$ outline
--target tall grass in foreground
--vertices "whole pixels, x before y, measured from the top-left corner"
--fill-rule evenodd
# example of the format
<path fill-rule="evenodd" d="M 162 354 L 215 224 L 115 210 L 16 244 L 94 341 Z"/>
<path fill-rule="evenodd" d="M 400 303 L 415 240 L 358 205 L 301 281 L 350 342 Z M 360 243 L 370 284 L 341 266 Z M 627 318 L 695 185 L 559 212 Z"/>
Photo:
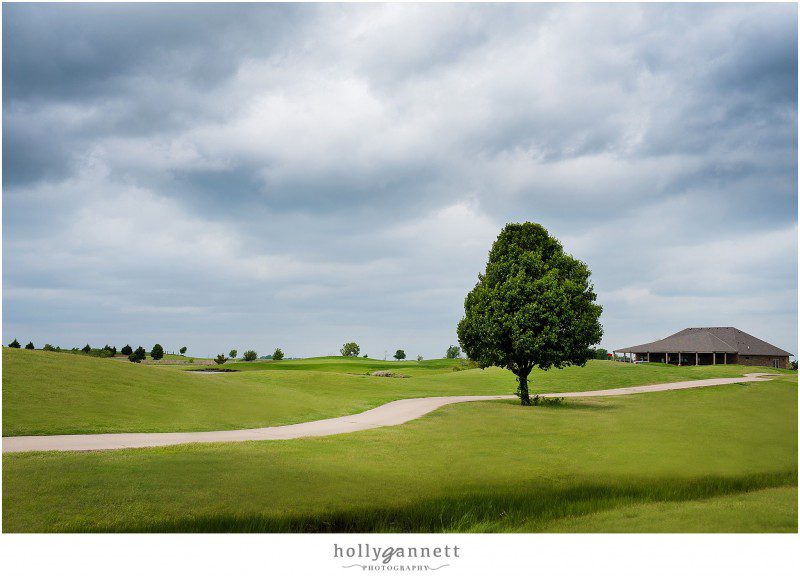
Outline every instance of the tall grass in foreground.
<path fill-rule="evenodd" d="M 608 482 L 575 486 L 522 486 L 510 490 L 506 487 L 415 501 L 403 506 L 389 507 L 349 507 L 318 514 L 198 515 L 167 521 L 96 527 L 97 531 L 146 532 L 250 532 L 285 533 L 456 532 L 495 532 L 518 531 L 523 525 L 526 531 L 545 531 L 551 522 L 637 504 L 660 502 L 687 502 L 797 484 L 797 470 L 737 476 L 708 476 L 697 478 L 666 477 L 654 479 L 625 479 L 611 478 Z M 93 531 L 83 524 L 74 531 Z"/>

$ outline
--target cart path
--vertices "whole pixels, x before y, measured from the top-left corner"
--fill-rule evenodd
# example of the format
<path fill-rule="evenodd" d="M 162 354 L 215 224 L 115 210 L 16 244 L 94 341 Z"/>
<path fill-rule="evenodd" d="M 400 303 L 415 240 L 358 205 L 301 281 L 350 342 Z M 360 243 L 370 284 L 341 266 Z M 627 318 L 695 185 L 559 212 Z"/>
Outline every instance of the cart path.
<path fill-rule="evenodd" d="M 489 396 L 456 396 L 415 398 L 393 401 L 358 414 L 288 425 L 249 429 L 221 431 L 148 433 L 119 433 L 2 437 L 2 453 L 34 451 L 81 451 L 152 447 L 194 443 L 209 443 L 291 439 L 307 437 L 327 436 L 402 424 L 449 404 L 465 402 L 516 399 L 514 395 L 493 395 Z M 736 378 L 720 378 L 634 386 L 630 387 L 590 391 L 540 394 L 544 397 L 592 397 L 613 396 L 704 387 L 749 382 L 765 381 L 761 377 L 775 374 L 752 373 Z"/>

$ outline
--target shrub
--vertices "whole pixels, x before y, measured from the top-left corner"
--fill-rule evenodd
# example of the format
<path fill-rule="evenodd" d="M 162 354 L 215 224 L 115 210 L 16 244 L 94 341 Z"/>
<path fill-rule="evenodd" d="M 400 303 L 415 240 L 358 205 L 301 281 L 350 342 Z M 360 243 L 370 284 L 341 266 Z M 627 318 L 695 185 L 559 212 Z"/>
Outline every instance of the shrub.
<path fill-rule="evenodd" d="M 284 358 L 284 354 L 280 348 L 276 348 L 273 354 L 272 355 L 272 360 L 280 361 Z"/>
<path fill-rule="evenodd" d="M 354 357 L 359 356 L 360 352 L 360 347 L 354 342 L 350 342 L 344 344 L 340 351 L 342 356 L 350 356 Z"/>
<path fill-rule="evenodd" d="M 152 349 L 151 352 L 151 357 L 155 360 L 160 360 L 164 357 L 164 352 L 163 347 L 159 344 L 155 344 Z"/>
<path fill-rule="evenodd" d="M 143 347 L 139 346 L 138 348 L 129 355 L 129 359 L 131 362 L 138 363 L 146 359 L 146 352 Z"/>
<path fill-rule="evenodd" d="M 533 406 L 546 406 L 555 407 L 564 405 L 565 401 L 565 397 L 545 397 L 537 394 L 532 397 L 532 402 Z M 517 394 L 519 397 L 519 392 Z"/>
<path fill-rule="evenodd" d="M 57 351 L 57 348 L 49 344 L 45 344 L 43 348 L 44 351 L 54 352 Z"/>
<path fill-rule="evenodd" d="M 223 355 L 225 354 L 219 354 L 215 359 L 214 357 L 214 362 L 219 365 L 224 364 L 227 360 L 227 358 Z"/>
<path fill-rule="evenodd" d="M 255 361 L 258 357 L 258 355 L 256 351 L 252 350 L 247 350 L 243 355 L 243 359 L 248 362 Z M 273 354 L 273 358 L 274 360 L 274 356 Z"/>
<path fill-rule="evenodd" d="M 184 346 L 182 347 L 181 347 L 179 351 L 181 355 L 184 355 L 186 352 L 188 347 Z"/>
<path fill-rule="evenodd" d="M 20 348 L 21 346 L 17 339 L 14 339 L 9 345 L 8 347 L 11 348 Z"/>
<path fill-rule="evenodd" d="M 129 356 L 131 355 L 133 351 L 131 346 L 127 344 L 123 347 L 122 346 L 121 353 L 124 355 Z"/>
<path fill-rule="evenodd" d="M 406 358 L 406 354 L 403 350 L 399 349 L 394 353 L 394 358 L 399 361 Z"/>
<path fill-rule="evenodd" d="M 423 360 L 423 356 L 422 355 L 418 355 L 417 357 L 417 361 L 420 362 Z"/>
<path fill-rule="evenodd" d="M 459 358 L 461 354 L 461 350 L 459 346 L 452 345 L 447 348 L 446 354 L 446 358 L 450 359 L 454 359 Z"/>
<path fill-rule="evenodd" d="M 239 352 L 235 349 L 231 349 L 233 350 L 230 350 L 229 355 L 231 359 L 235 359 L 237 357 L 238 353 Z"/>
<path fill-rule="evenodd" d="M 88 343 L 81 349 L 83 353 L 88 354 L 90 351 L 91 353 L 91 347 Z"/>
<path fill-rule="evenodd" d="M 798 370 L 798 363 L 797 361 L 793 361 L 791 362 L 790 363 L 790 369 L 793 370 Z"/>
<path fill-rule="evenodd" d="M 29 341 L 29 342 L 30 343 L 26 344 L 25 349 L 30 350 L 34 350 L 35 348 L 34 344 L 33 343 Z"/>

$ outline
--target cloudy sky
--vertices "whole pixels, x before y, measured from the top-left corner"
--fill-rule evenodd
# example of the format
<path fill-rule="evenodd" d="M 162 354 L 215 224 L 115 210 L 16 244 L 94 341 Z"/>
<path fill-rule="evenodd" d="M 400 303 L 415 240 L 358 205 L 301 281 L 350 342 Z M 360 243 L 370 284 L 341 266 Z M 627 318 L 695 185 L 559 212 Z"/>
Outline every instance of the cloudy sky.
<path fill-rule="evenodd" d="M 329 355 L 352 339 L 374 358 L 403 347 L 410 356 L 440 357 L 456 339 L 454 329 L 494 239 L 505 222 L 538 221 L 589 266 L 603 307 L 604 345 L 610 348 L 654 340 L 688 326 L 734 325 L 793 352 L 797 350 L 797 7 L 793 5 L 40 5 L 5 4 L 3 13 L 3 339 L 66 346 L 161 343 L 169 350 L 186 344 L 195 355 L 253 348 L 263 355 L 280 345 L 289 356 Z"/>

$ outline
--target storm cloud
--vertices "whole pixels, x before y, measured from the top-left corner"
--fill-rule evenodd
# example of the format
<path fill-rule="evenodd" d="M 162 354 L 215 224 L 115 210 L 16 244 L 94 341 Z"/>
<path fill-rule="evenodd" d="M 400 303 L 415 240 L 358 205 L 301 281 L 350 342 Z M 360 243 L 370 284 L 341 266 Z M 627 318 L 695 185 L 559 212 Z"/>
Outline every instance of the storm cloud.
<path fill-rule="evenodd" d="M 403 347 L 410 356 L 440 357 L 454 337 L 465 294 L 476 281 L 492 242 L 505 222 L 539 221 L 592 269 L 608 348 L 650 341 L 689 326 L 736 326 L 796 353 L 797 343 L 797 7 L 791 4 L 641 5 L 424 5 L 8 4 L 3 8 L 3 337 L 64 346 L 144 344 L 213 355 L 233 347 L 268 353 L 280 345 L 290 357 L 335 353 L 344 341 L 355 340 L 374 358 Z"/>

